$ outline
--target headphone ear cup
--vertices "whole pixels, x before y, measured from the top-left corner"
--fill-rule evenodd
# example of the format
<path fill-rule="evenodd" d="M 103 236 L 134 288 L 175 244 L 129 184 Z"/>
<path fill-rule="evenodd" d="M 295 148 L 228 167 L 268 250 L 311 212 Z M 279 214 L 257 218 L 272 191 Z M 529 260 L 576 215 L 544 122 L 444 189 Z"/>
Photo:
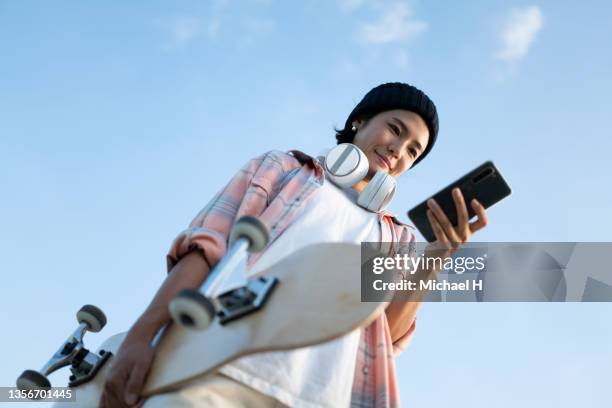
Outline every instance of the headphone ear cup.
<path fill-rule="evenodd" d="M 359 195 L 357 203 L 364 208 L 374 212 L 378 212 L 384 210 L 392 199 L 396 190 L 396 180 L 390 175 L 383 171 L 377 171 L 373 178 L 369 181 L 367 185 Z"/>
<path fill-rule="evenodd" d="M 356 145 L 349 143 L 342 143 L 329 150 L 325 157 L 324 168 L 327 176 L 332 182 L 341 187 L 346 188 L 351 187 L 363 179 L 367 174 L 369 167 L 369 162 L 366 155 Z"/>

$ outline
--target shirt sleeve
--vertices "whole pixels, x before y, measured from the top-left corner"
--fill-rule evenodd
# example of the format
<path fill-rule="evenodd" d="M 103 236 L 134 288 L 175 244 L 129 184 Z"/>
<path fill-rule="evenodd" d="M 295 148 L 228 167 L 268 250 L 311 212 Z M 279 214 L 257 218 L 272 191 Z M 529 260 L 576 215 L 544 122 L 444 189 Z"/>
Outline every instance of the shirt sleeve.
<path fill-rule="evenodd" d="M 285 153 L 277 151 L 270 151 L 249 161 L 240 170 L 213 198 L 197 215 L 191 222 L 188 228 L 181 232 L 174 240 L 167 254 L 167 268 L 168 272 L 188 253 L 195 250 L 200 250 L 209 266 L 213 268 L 226 253 L 230 231 L 235 221 L 243 215 L 260 215 L 269 203 L 271 196 L 285 173 L 292 163 Z"/>

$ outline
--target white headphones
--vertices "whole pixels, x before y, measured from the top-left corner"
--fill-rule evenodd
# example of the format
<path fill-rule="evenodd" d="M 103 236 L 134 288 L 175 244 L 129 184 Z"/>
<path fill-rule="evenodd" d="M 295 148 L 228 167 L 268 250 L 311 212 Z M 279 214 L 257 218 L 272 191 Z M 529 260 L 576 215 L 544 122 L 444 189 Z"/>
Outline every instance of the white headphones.
<path fill-rule="evenodd" d="M 360 181 L 367 175 L 369 168 L 369 163 L 365 154 L 356 145 L 349 143 L 343 143 L 334 147 L 326 153 L 323 164 L 327 178 L 335 184 L 343 188 L 352 187 Z M 379 212 L 384 210 L 395 194 L 396 188 L 396 181 L 392 176 L 383 171 L 377 171 L 373 178 L 369 181 L 366 187 L 359 194 L 357 202 L 358 205 L 372 212 Z"/>

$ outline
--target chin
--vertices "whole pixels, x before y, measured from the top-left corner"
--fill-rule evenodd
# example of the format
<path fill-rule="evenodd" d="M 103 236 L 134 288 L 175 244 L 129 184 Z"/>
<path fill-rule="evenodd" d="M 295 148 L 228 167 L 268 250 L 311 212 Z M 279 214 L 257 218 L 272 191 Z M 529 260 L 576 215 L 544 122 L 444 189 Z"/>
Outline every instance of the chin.
<path fill-rule="evenodd" d="M 383 171 L 387 173 L 389 173 L 389 170 L 387 166 L 380 166 L 376 165 L 373 170 L 374 173 L 378 171 Z"/>
<path fill-rule="evenodd" d="M 369 172 L 368 170 L 368 176 L 367 174 L 368 179 L 371 179 L 378 171 L 382 171 L 386 173 L 388 173 L 388 171 L 386 167 L 381 167 L 375 166 L 377 167 L 370 168 Z"/>

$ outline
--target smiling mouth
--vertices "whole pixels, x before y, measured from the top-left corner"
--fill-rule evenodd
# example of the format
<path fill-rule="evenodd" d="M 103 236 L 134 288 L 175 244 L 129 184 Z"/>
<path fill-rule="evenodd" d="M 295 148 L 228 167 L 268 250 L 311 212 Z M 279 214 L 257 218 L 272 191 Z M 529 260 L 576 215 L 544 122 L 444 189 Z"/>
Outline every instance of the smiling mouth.
<path fill-rule="evenodd" d="M 376 154 L 385 165 L 387 168 L 387 170 L 390 170 L 390 164 L 387 159 L 380 155 L 381 154 L 376 153 Z"/>

